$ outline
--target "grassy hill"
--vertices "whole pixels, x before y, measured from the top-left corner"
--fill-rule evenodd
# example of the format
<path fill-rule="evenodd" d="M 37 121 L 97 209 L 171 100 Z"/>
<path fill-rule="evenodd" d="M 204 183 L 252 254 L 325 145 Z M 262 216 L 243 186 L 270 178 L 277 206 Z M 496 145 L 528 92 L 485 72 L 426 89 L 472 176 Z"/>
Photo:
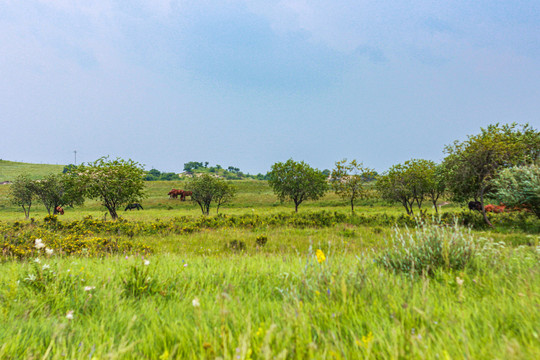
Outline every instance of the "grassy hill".
<path fill-rule="evenodd" d="M 5 160 L 0 160 L 0 182 L 5 181 L 13 181 L 18 175 L 23 174 L 27 174 L 33 179 L 38 179 L 42 178 L 51 173 L 58 173 L 62 172 L 64 165 L 36 164 L 18 162 L 14 162 Z"/>

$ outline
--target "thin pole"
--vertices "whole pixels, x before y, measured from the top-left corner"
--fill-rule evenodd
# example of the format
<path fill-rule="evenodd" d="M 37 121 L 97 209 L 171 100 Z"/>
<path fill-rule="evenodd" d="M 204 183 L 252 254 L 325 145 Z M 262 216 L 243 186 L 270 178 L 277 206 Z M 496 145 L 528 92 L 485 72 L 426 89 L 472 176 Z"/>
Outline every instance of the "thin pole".
<path fill-rule="evenodd" d="M 74 150 L 74 165 L 78 164 L 77 163 L 77 161 L 76 156 L 77 152 L 78 151 Z"/>

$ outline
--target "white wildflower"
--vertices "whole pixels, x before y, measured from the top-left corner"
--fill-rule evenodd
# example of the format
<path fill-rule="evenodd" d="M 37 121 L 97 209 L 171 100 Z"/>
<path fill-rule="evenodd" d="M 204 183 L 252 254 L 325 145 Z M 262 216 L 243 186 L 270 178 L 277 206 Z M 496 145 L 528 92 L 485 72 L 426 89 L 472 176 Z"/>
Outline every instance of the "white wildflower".
<path fill-rule="evenodd" d="M 42 241 L 43 240 L 39 238 L 35 240 L 35 247 L 36 249 L 40 249 L 46 246 Z"/>
<path fill-rule="evenodd" d="M 43 270 L 46 270 L 50 268 L 50 265 L 46 264 L 45 263 L 42 267 Z"/>
<path fill-rule="evenodd" d="M 40 263 L 40 259 L 38 258 L 37 257 L 34 261 L 37 263 Z"/>
<path fill-rule="evenodd" d="M 456 277 L 456 282 L 459 286 L 463 285 L 464 281 L 464 280 L 458 277 Z"/>
<path fill-rule="evenodd" d="M 86 286 L 84 289 L 84 291 L 88 291 L 87 292 L 95 289 L 95 286 Z"/>
<path fill-rule="evenodd" d="M 151 263 L 150 262 L 149 260 L 144 260 L 144 265 L 147 266 Z"/>
<path fill-rule="evenodd" d="M 45 251 L 47 255 L 52 255 L 54 251 L 53 249 L 47 248 L 46 247 Z"/>
<path fill-rule="evenodd" d="M 26 281 L 34 281 L 36 280 L 36 276 L 33 274 L 29 274 L 27 278 L 23 279 Z"/>
<path fill-rule="evenodd" d="M 66 315 L 66 318 L 70 320 L 72 320 L 74 316 L 73 315 L 74 311 L 73 310 L 69 310 Z"/>
<path fill-rule="evenodd" d="M 192 302 L 192 305 L 195 307 L 200 307 L 200 303 L 198 298 L 194 298 Z"/>

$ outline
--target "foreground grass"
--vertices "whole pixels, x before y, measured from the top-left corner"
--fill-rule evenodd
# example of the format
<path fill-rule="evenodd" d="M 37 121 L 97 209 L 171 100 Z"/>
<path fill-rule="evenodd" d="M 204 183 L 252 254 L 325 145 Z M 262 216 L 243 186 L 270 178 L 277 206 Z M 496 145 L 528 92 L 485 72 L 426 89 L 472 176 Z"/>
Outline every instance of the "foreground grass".
<path fill-rule="evenodd" d="M 144 265 L 142 257 L 71 258 L 41 257 L 40 262 L 8 262 L 0 264 L 0 322 L 0 359 L 42 359 L 158 359 L 208 358 L 241 359 L 419 358 L 529 359 L 540 358 L 539 312 L 540 277 L 536 249 L 521 247 L 516 249 L 499 248 L 481 267 L 457 273 L 439 271 L 433 278 L 391 274 L 374 264 L 370 253 L 326 250 L 326 261 L 318 263 L 312 249 L 300 254 L 259 252 L 250 254 L 223 252 L 211 256 L 163 253 L 148 258 L 149 265 Z"/>

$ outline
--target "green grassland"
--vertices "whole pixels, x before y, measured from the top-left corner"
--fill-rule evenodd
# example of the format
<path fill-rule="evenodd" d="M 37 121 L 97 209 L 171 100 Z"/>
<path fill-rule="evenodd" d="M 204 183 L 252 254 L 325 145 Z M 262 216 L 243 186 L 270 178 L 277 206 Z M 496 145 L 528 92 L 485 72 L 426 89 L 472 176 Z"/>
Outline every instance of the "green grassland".
<path fill-rule="evenodd" d="M 51 173 L 61 173 L 63 169 L 64 165 L 35 164 L 9 161 L 4 160 L 0 160 L 0 182 L 9 181 L 13 181 L 18 175 L 25 174 L 29 175 L 33 179 L 38 179 L 42 178 Z"/>
<path fill-rule="evenodd" d="M 148 182 L 143 211 L 120 211 L 123 220 L 112 222 L 99 202 L 87 201 L 82 207 L 66 208 L 65 215 L 48 219 L 44 207 L 36 202 L 27 222 L 22 211 L 8 202 L 9 185 L 0 185 L 0 235 L 5 244 L 0 263 L 0 359 L 540 359 L 540 222 L 527 214 L 494 215 L 495 229 L 473 228 L 471 234 L 477 250 L 472 262 L 462 269 L 439 268 L 431 276 L 394 272 L 385 268 L 376 260 L 403 234 L 414 234 L 414 225 L 396 230 L 391 221 L 403 218 L 404 209 L 373 198 L 360 200 L 352 217 L 346 202 L 331 192 L 321 200 L 302 203 L 297 216 L 291 203 L 279 203 L 266 181 L 245 180 L 233 182 L 238 189 L 238 197 L 204 219 L 196 203 L 167 198 L 170 188 L 183 188 L 183 180 Z M 460 203 L 443 207 L 445 213 L 468 214 Z M 36 237 L 52 250 L 52 255 L 34 246 Z M 456 231 L 453 227 L 436 226 L 448 238 Z M 426 204 L 429 218 L 436 213 Z M 316 251 L 321 250 L 326 259 L 317 258 Z"/>

